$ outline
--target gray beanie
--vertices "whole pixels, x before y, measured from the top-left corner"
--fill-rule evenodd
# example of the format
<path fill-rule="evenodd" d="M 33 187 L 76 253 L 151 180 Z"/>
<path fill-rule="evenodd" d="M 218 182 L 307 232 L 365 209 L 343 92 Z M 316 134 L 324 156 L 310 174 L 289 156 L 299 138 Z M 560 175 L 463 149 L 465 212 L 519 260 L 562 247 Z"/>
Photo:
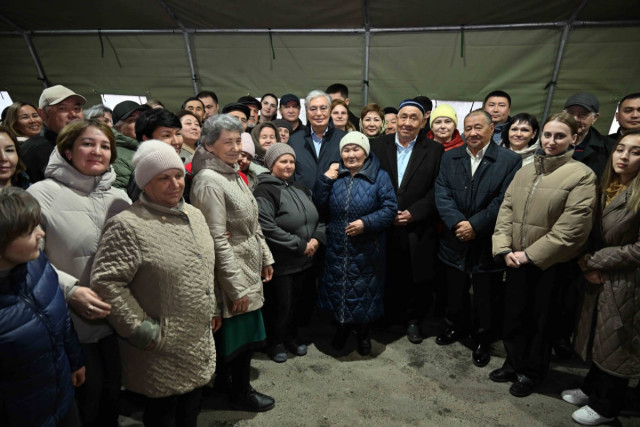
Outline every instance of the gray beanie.
<path fill-rule="evenodd" d="M 283 155 L 288 154 L 292 155 L 295 159 L 296 156 L 293 148 L 287 144 L 283 143 L 275 143 L 267 149 L 266 153 L 264 157 L 264 162 L 267 168 L 270 170 L 277 159 Z"/>
<path fill-rule="evenodd" d="M 184 166 L 181 159 L 172 146 L 164 142 L 157 140 L 148 140 L 141 143 L 133 157 L 132 162 L 134 166 L 135 181 L 141 190 L 158 174 L 166 170 L 173 169 L 180 169 L 184 171 Z"/>
<path fill-rule="evenodd" d="M 341 152 L 346 145 L 354 144 L 360 146 L 365 152 L 368 157 L 370 150 L 370 146 L 369 139 L 362 133 L 357 131 L 353 131 L 346 134 L 341 140 L 339 146 Z"/>

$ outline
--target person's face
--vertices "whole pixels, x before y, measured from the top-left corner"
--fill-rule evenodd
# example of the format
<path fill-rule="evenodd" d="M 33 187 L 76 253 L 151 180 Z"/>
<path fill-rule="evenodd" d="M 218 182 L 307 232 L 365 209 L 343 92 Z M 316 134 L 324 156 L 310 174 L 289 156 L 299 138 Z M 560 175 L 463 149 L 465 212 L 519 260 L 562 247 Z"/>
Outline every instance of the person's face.
<path fill-rule="evenodd" d="M 620 126 L 625 130 L 640 130 L 640 98 L 633 98 L 625 101 L 620 105 L 619 110 L 615 115 L 616 118 Z"/>
<path fill-rule="evenodd" d="M 283 127 L 279 127 L 278 130 L 280 138 L 282 143 L 288 143 L 289 137 L 290 139 L 290 134 L 288 129 Z"/>
<path fill-rule="evenodd" d="M 199 98 L 202 102 L 204 104 L 205 110 L 205 120 L 214 115 L 218 113 L 218 105 L 214 100 L 212 97 L 201 97 L 203 98 Z"/>
<path fill-rule="evenodd" d="M 366 158 L 366 153 L 360 146 L 353 144 L 349 144 L 344 146 L 341 152 L 341 157 L 344 164 L 346 168 L 353 172 L 359 171 L 362 167 Z"/>
<path fill-rule="evenodd" d="M 84 119 L 84 114 L 82 108 L 82 104 L 72 96 L 55 105 L 52 105 L 43 109 L 38 109 L 38 112 L 47 128 L 54 132 L 59 134 L 64 127 L 71 122 Z"/>
<path fill-rule="evenodd" d="M 451 118 L 447 117 L 439 117 L 432 121 L 434 122 L 431 125 L 431 130 L 433 131 L 435 140 L 440 143 L 450 142 L 456 127 L 455 122 Z"/>
<path fill-rule="evenodd" d="M 73 146 L 71 150 L 66 150 L 65 155 L 73 167 L 81 173 L 88 176 L 99 176 L 106 172 L 109 167 L 111 156 L 111 146 L 108 138 L 100 129 L 90 126 L 74 141 Z"/>
<path fill-rule="evenodd" d="M 12 139 L 5 133 L 0 133 L 0 188 L 7 186 L 11 184 L 11 179 L 15 173 L 18 162 L 18 158 L 17 149 Z"/>
<path fill-rule="evenodd" d="M 240 170 L 240 171 L 244 172 L 249 168 L 251 161 L 252 163 L 253 158 L 249 153 L 242 151 L 241 151 L 238 157 L 237 163 L 238 163 Z"/>
<path fill-rule="evenodd" d="M 536 134 L 533 129 L 530 123 L 525 121 L 518 121 L 513 124 L 509 129 L 508 133 L 508 137 L 510 146 L 513 150 L 520 150 L 528 146 L 530 141 L 534 138 Z"/>
<path fill-rule="evenodd" d="M 369 137 L 373 137 L 377 136 L 383 124 L 382 119 L 379 114 L 373 111 L 369 111 L 365 116 L 363 120 L 363 133 Z"/>
<path fill-rule="evenodd" d="M 585 108 L 576 104 L 565 109 L 565 111 L 573 116 L 577 123 L 578 127 L 578 135 L 583 138 L 588 133 L 590 128 L 596 121 L 600 114 L 591 112 Z"/>
<path fill-rule="evenodd" d="M 221 134 L 217 141 L 214 142 L 213 145 L 205 146 L 206 149 L 228 165 L 234 165 L 238 160 L 239 154 L 241 153 L 242 149 L 241 133 L 236 131 L 222 130 Z"/>
<path fill-rule="evenodd" d="M 398 112 L 397 119 L 397 131 L 398 137 L 406 141 L 410 141 L 416 138 L 419 131 L 426 119 L 418 107 L 410 106 L 405 106 Z"/>
<path fill-rule="evenodd" d="M 39 258 L 40 241 L 44 237 L 45 233 L 40 226 L 36 226 L 33 230 L 22 235 L 13 240 L 6 248 L 5 253 L 0 256 L 0 269 L 7 269 Z"/>
<path fill-rule="evenodd" d="M 293 174 L 295 170 L 295 159 L 292 155 L 288 154 L 284 154 L 277 159 L 272 166 L 271 173 L 274 176 L 283 180 L 288 180 Z"/>
<path fill-rule="evenodd" d="M 385 118 L 387 125 L 387 127 L 385 131 L 385 134 L 391 134 L 396 132 L 397 124 L 397 115 L 392 113 L 388 113 L 390 114 L 385 114 Z"/>
<path fill-rule="evenodd" d="M 299 117 L 300 111 L 300 105 L 295 101 L 293 100 L 288 102 L 284 105 L 281 105 L 280 110 L 281 116 L 286 120 L 292 123 L 297 122 Z"/>
<path fill-rule="evenodd" d="M 112 113 L 108 112 L 105 112 L 102 117 L 97 117 L 96 119 L 109 127 L 113 127 Z"/>
<path fill-rule="evenodd" d="M 348 120 L 348 112 L 346 108 L 342 105 L 337 104 L 331 112 L 331 116 L 335 127 L 342 130 L 345 130 Z"/>
<path fill-rule="evenodd" d="M 487 99 L 486 104 L 485 102 L 484 110 L 490 114 L 492 118 L 492 121 L 495 125 L 503 123 L 508 119 L 510 113 L 510 109 L 509 100 L 503 97 L 494 96 Z"/>
<path fill-rule="evenodd" d="M 630 135 L 623 138 L 617 145 L 615 150 L 612 155 L 612 166 L 615 172 L 619 176 L 621 183 L 626 184 L 636 177 L 640 169 L 640 135 Z"/>
<path fill-rule="evenodd" d="M 570 145 L 575 143 L 577 139 L 577 135 L 572 135 L 569 126 L 559 121 L 550 121 L 544 127 L 541 136 L 541 144 L 544 151 L 547 156 L 554 156 L 562 154 L 568 149 Z"/>
<path fill-rule="evenodd" d="M 135 127 L 135 123 L 138 117 L 143 111 L 138 110 L 133 112 L 130 116 L 123 120 L 120 121 L 122 122 L 120 125 L 114 126 L 116 130 L 126 136 L 131 138 L 136 139 Z"/>
<path fill-rule="evenodd" d="M 190 100 L 192 101 L 188 101 L 185 105 L 185 110 L 191 111 L 193 113 L 200 118 L 201 122 L 204 118 L 205 112 L 202 101 L 198 100 Z"/>
<path fill-rule="evenodd" d="M 318 97 L 311 99 L 309 103 L 306 107 L 307 111 L 307 115 L 312 127 L 323 130 L 327 127 L 330 117 L 330 105 L 326 97 L 322 96 L 318 96 Z"/>
<path fill-rule="evenodd" d="M 239 110 L 235 110 L 228 113 L 228 114 L 237 118 L 241 123 L 243 127 L 243 131 L 246 131 L 248 126 L 248 120 L 245 114 Z"/>
<path fill-rule="evenodd" d="M 16 127 L 22 136 L 31 137 L 39 134 L 41 130 L 42 124 L 42 119 L 39 115 L 35 108 L 29 105 L 24 105 L 19 109 Z"/>
<path fill-rule="evenodd" d="M 266 126 L 261 129 L 259 136 L 259 143 L 264 149 L 268 149 L 269 147 L 277 142 L 275 130 Z"/>
<path fill-rule="evenodd" d="M 250 116 L 248 119 L 248 127 L 252 128 L 255 127 L 258 122 L 259 118 L 259 109 L 257 106 L 250 104 L 252 105 L 248 105 L 248 106 L 250 110 Z"/>
<path fill-rule="evenodd" d="M 491 140 L 494 128 L 494 123 L 487 123 L 487 118 L 481 114 L 474 114 L 465 118 L 464 125 L 465 137 L 468 148 L 472 151 L 476 153 L 487 145 Z"/>
<path fill-rule="evenodd" d="M 183 139 L 180 128 L 171 128 L 169 127 L 161 126 L 152 131 L 152 139 L 156 139 L 166 143 L 170 145 L 175 149 L 176 153 L 180 154 L 183 142 Z M 145 140 L 147 138 L 142 138 Z"/>
<path fill-rule="evenodd" d="M 177 207 L 183 195 L 185 185 L 184 174 L 183 170 L 174 168 L 166 170 L 158 174 L 152 179 L 147 184 L 143 189 L 148 198 L 153 202 L 163 206 L 172 208 Z"/>
<path fill-rule="evenodd" d="M 348 107 L 350 104 L 350 98 L 344 98 L 339 91 L 335 93 L 328 94 L 333 102 L 335 99 L 339 99 L 345 102 Z"/>
<path fill-rule="evenodd" d="M 270 96 L 265 96 L 261 101 L 261 115 L 268 117 L 271 117 L 275 115 L 277 110 L 277 100 Z"/>
<path fill-rule="evenodd" d="M 190 115 L 183 115 L 180 119 L 182 126 L 181 134 L 183 139 L 183 143 L 187 143 L 190 147 L 194 147 L 201 134 L 201 128 L 199 123 L 197 119 Z"/>

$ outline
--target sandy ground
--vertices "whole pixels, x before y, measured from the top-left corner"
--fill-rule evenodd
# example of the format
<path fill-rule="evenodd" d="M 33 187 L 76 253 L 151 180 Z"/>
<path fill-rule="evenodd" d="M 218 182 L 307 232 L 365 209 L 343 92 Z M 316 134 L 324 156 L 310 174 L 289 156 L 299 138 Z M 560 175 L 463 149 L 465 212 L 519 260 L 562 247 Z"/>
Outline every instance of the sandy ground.
<path fill-rule="evenodd" d="M 495 354 L 487 367 L 477 368 L 471 364 L 471 351 L 460 342 L 444 347 L 436 345 L 433 336 L 416 345 L 409 342 L 399 327 L 392 331 L 373 331 L 373 354 L 362 358 L 355 350 L 355 335 L 351 336 L 344 351 L 337 353 L 330 346 L 333 330 L 326 325 L 326 319 L 318 318 L 307 332 L 315 339 L 305 357 L 292 357 L 284 364 L 275 364 L 264 353 L 256 353 L 252 365 L 252 385 L 258 390 L 276 398 L 276 407 L 268 412 L 257 414 L 225 410 L 224 401 L 214 396 L 206 397 L 198 426 L 292 426 L 297 425 L 320 426 L 370 425 L 381 426 L 576 426 L 570 415 L 577 407 L 562 401 L 559 395 L 561 390 L 579 386 L 587 366 L 576 360 L 553 365 L 546 382 L 527 398 L 515 398 L 508 393 L 509 383 L 499 384 L 488 380 L 488 372 L 501 366 L 504 354 L 500 342 L 494 345 Z M 611 425 L 640 426 L 637 412 L 631 416 L 627 413 Z M 140 425 L 140 413 L 135 411 L 128 417 L 121 417 L 121 424 L 128 426 Z"/>

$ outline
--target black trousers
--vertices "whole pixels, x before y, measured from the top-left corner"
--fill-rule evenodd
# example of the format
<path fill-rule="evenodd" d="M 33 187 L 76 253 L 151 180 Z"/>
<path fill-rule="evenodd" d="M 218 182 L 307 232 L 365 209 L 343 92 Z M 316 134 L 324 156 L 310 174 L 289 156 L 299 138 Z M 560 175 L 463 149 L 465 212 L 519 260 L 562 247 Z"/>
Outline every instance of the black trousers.
<path fill-rule="evenodd" d="M 526 264 L 518 268 L 508 268 L 505 292 L 505 302 L 503 340 L 507 354 L 507 362 L 517 373 L 525 375 L 535 381 L 541 380 L 547 372 L 549 364 L 551 349 L 550 343 L 552 335 L 549 319 L 556 288 L 555 286 L 556 270 L 554 266 L 544 271 L 531 264 Z"/>
<path fill-rule="evenodd" d="M 95 426 L 118 427 L 118 407 L 121 379 L 121 367 L 118 343 L 116 335 L 112 334 L 100 340 L 96 343 L 81 343 L 85 356 L 86 378 L 85 383 L 80 387 L 76 389 L 76 399 L 82 422 L 84 426 Z"/>
<path fill-rule="evenodd" d="M 592 365 L 585 379 L 581 389 L 589 398 L 588 405 L 602 416 L 610 418 L 617 416 L 625 399 L 626 389 L 628 385 L 628 379 L 614 376 L 602 370 L 596 365 L 592 363 Z"/>
<path fill-rule="evenodd" d="M 446 271 L 447 275 L 448 296 L 447 319 L 454 328 L 472 331 L 478 340 L 489 341 L 492 337 L 493 314 L 494 310 L 493 303 L 495 299 L 495 290 L 502 276 L 502 272 L 496 273 L 475 273 L 471 275 L 447 265 Z M 470 286 L 473 286 L 473 305 L 469 292 Z"/>
<path fill-rule="evenodd" d="M 309 323 L 309 314 L 313 312 L 315 304 L 315 285 L 314 270 L 310 268 L 300 272 L 286 275 L 274 276 L 271 281 L 264 286 L 265 301 L 263 309 L 264 319 L 268 345 L 272 346 L 283 343 L 287 339 L 296 339 L 298 327 Z"/>
<path fill-rule="evenodd" d="M 202 388 L 200 387 L 184 394 L 171 396 L 160 398 L 147 398 L 143 418 L 144 425 L 147 427 L 196 427 L 198 415 L 201 407 Z"/>
<path fill-rule="evenodd" d="M 73 401 L 71 406 L 67 412 L 68 413 L 57 422 L 57 427 L 82 427 L 82 425 L 79 414 L 77 405 L 75 401 Z"/>

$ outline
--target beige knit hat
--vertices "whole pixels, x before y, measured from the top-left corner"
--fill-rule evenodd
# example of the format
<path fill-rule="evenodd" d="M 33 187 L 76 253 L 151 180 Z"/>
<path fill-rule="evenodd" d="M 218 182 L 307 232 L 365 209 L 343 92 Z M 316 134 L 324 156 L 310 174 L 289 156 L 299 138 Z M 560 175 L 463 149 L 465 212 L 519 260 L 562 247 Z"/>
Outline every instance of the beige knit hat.
<path fill-rule="evenodd" d="M 268 148 L 264 157 L 264 162 L 266 167 L 270 170 L 277 159 L 283 155 L 288 154 L 292 155 L 295 158 L 296 157 L 294 149 L 289 145 L 284 143 L 275 143 Z"/>
<path fill-rule="evenodd" d="M 181 159 L 173 147 L 166 143 L 158 140 L 147 140 L 141 143 L 133 157 L 132 162 L 135 168 L 134 172 L 135 176 L 135 180 L 139 188 L 142 189 L 158 174 L 166 170 L 173 169 L 179 169 L 184 171 L 184 166 Z"/>
<path fill-rule="evenodd" d="M 339 145 L 340 153 L 346 145 L 354 144 L 360 146 L 365 152 L 368 157 L 370 150 L 370 146 L 369 139 L 362 133 L 357 131 L 353 131 L 346 134 L 341 140 Z"/>

